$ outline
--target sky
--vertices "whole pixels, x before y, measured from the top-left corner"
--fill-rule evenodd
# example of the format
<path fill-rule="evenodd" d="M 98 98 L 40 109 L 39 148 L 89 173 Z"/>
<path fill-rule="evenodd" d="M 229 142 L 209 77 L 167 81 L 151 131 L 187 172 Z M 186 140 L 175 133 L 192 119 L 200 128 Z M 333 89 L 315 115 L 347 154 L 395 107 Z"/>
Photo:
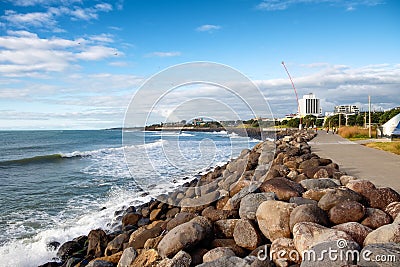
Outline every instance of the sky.
<path fill-rule="evenodd" d="M 269 106 L 265 114 L 256 115 L 280 117 L 297 111 L 297 102 L 290 82 L 281 62 L 285 62 L 300 96 L 313 92 L 321 101 L 323 112 L 332 110 L 336 104 L 355 104 L 365 111 L 370 94 L 373 110 L 386 110 L 400 105 L 400 3 L 395 0 L 192 0 L 157 0 L 0 0 L 0 130 L 59 129 L 99 129 L 122 126 L 129 103 L 140 90 L 146 90 L 141 97 L 153 94 L 151 87 L 143 85 L 164 70 L 178 64 L 197 61 L 222 64 L 246 76 L 258 87 Z M 154 122 L 166 120 L 183 102 L 200 99 L 193 109 L 213 110 L 217 105 L 207 106 L 205 99 L 217 100 L 228 105 L 230 96 L 225 97 L 220 86 L 207 84 L 180 86 L 156 105 L 153 111 Z M 231 112 L 246 120 L 249 115 L 239 105 L 232 108 Z"/>

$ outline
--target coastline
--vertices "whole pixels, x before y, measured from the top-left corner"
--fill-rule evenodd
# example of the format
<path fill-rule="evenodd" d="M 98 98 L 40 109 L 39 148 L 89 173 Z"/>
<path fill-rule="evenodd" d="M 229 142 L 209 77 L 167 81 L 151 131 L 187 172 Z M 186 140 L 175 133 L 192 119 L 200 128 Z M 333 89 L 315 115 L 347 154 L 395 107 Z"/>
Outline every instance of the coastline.
<path fill-rule="evenodd" d="M 376 188 L 370 182 L 359 180 L 340 171 L 338 166 L 329 159 L 320 158 L 312 152 L 307 142 L 313 138 L 315 133 L 303 131 L 287 131 L 279 134 L 277 142 L 265 141 L 258 144 L 251 150 L 244 150 L 239 157 L 188 183 L 182 188 L 137 207 L 130 207 L 125 210 L 116 211 L 115 215 L 121 224 L 114 232 L 107 233 L 100 229 L 94 229 L 86 236 L 78 237 L 63 244 L 50 244 L 54 250 L 58 249 L 57 255 L 61 261 L 47 263 L 41 266 L 230 266 L 271 266 L 271 264 L 301 264 L 301 259 L 293 260 L 288 256 L 280 258 L 269 254 L 262 260 L 257 256 L 263 248 L 278 248 L 299 253 L 311 248 L 318 249 L 322 241 L 332 242 L 342 238 L 360 251 L 373 244 L 380 237 L 383 226 L 392 225 L 392 232 L 400 230 L 395 222 L 400 221 L 400 196 L 395 190 Z M 377 248 L 400 252 L 400 246 L 389 247 L 380 244 Z M 400 242 L 392 239 L 377 243 Z M 305 232 L 319 233 L 306 236 Z M 337 266 L 339 262 L 333 262 L 330 266 Z M 356 261 L 349 261 L 345 264 L 352 264 Z M 350 217 L 344 211 L 351 212 Z"/>

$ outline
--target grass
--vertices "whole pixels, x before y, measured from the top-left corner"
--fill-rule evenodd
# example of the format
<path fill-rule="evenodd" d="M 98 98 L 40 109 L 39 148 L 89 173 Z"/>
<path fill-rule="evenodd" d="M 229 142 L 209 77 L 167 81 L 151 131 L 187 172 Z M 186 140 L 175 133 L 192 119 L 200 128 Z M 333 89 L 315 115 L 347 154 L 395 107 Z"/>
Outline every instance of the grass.
<path fill-rule="evenodd" d="M 354 141 L 355 140 L 369 139 L 369 130 L 364 128 L 353 126 L 344 126 L 339 129 L 338 132 L 342 137 L 347 138 Z M 371 132 L 372 137 L 376 136 L 376 129 L 373 128 Z"/>
<path fill-rule="evenodd" d="M 392 142 L 376 142 L 365 144 L 365 146 L 382 150 L 390 152 L 395 154 L 400 155 L 400 141 L 394 141 Z"/>

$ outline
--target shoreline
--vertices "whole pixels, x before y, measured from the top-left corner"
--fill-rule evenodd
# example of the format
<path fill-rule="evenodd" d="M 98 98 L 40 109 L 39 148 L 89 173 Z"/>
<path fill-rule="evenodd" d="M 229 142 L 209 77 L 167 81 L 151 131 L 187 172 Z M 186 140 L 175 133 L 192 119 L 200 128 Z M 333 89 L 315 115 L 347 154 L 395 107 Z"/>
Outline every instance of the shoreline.
<path fill-rule="evenodd" d="M 53 243 L 53 249 L 58 251 L 57 255 L 61 261 L 47 263 L 41 266 L 177 266 L 216 266 L 230 262 L 234 265 L 253 266 L 269 266 L 274 262 L 278 267 L 280 263 L 300 264 L 302 259 L 295 261 L 289 257 L 279 258 L 273 255 L 261 261 L 257 256 L 262 247 L 278 248 L 299 253 L 312 248 L 318 249 L 323 240 L 332 242 L 342 238 L 360 251 L 376 243 L 400 242 L 400 240 L 379 240 L 383 226 L 392 225 L 392 232 L 400 230 L 400 225 L 392 222 L 400 222 L 400 195 L 393 190 L 386 188 L 375 188 L 371 182 L 356 179 L 339 170 L 339 166 L 328 159 L 320 158 L 312 152 L 307 142 L 315 136 L 315 132 L 299 131 L 287 131 L 279 134 L 276 142 L 266 141 L 258 143 L 252 150 L 244 150 L 239 157 L 230 162 L 186 183 L 184 187 L 142 205 L 114 212 L 121 224 L 118 230 L 107 233 L 100 229 L 94 229 L 86 236 L 78 237 L 61 245 Z M 305 231 L 325 234 L 320 240 L 314 235 L 305 236 Z M 400 245 L 388 249 L 400 252 Z M 387 249 L 386 245 L 379 245 L 378 249 Z M 328 266 L 336 266 L 339 262 L 335 262 Z M 348 261 L 346 265 L 356 263 Z M 345 212 L 351 213 L 350 218 Z"/>

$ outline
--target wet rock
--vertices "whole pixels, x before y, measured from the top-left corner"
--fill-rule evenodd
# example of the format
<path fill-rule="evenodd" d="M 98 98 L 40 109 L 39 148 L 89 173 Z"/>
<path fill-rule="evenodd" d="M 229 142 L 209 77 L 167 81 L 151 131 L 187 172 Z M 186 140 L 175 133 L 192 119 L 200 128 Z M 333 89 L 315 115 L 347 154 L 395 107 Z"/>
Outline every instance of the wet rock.
<path fill-rule="evenodd" d="M 313 246 L 319 243 L 327 241 L 335 241 L 339 239 L 345 239 L 343 240 L 353 241 L 352 237 L 346 233 L 342 231 L 325 227 L 315 223 L 309 222 L 300 222 L 295 225 L 293 229 L 293 237 L 294 243 L 298 252 L 302 254 L 306 250 L 310 249 Z"/>
<path fill-rule="evenodd" d="M 95 229 L 97 230 L 91 230 L 88 235 L 88 244 L 87 255 L 90 255 L 94 257 L 94 258 L 98 258 L 104 255 L 105 248 L 106 248 L 108 243 L 108 239 L 106 234 L 103 230 L 99 229 Z"/>
<path fill-rule="evenodd" d="M 282 200 L 287 201 L 292 197 L 296 197 L 301 196 L 301 195 L 304 191 L 304 190 L 301 185 L 298 184 L 286 178 L 281 177 L 277 177 L 266 181 L 260 187 L 261 191 L 266 192 L 274 192 L 279 200 Z"/>
<path fill-rule="evenodd" d="M 333 180 L 335 179 L 327 178 L 321 178 L 319 179 L 309 179 L 301 181 L 300 183 L 306 190 L 313 189 L 320 189 L 329 188 L 338 187 L 337 181 Z"/>
<path fill-rule="evenodd" d="M 114 238 L 113 240 L 108 243 L 106 248 L 105 251 L 105 255 L 109 256 L 122 250 L 123 246 L 123 244 L 129 241 L 129 239 L 130 235 L 127 233 L 122 233 Z"/>
<path fill-rule="evenodd" d="M 139 220 L 141 216 L 139 214 L 131 212 L 124 215 L 122 219 L 122 226 L 124 227 L 128 225 L 136 225 Z"/>
<path fill-rule="evenodd" d="M 210 262 L 218 259 L 224 257 L 235 256 L 235 254 L 232 249 L 225 247 L 218 247 L 209 251 L 203 255 L 203 262 Z"/>
<path fill-rule="evenodd" d="M 233 235 L 236 224 L 239 220 L 240 219 L 228 219 L 224 220 L 219 220 L 214 223 L 215 234 L 220 238 L 233 238 Z"/>
<path fill-rule="evenodd" d="M 385 243 L 389 243 L 393 242 L 396 243 L 400 243 L 400 224 L 398 223 L 394 223 L 390 224 L 384 225 L 374 230 L 368 234 L 364 241 L 364 246 L 366 246 L 372 244 Z"/>
<path fill-rule="evenodd" d="M 318 206 L 324 210 L 329 210 L 340 203 L 346 201 L 353 201 L 360 202 L 363 200 L 362 196 L 355 192 L 347 188 L 334 188 L 336 189 L 327 191 L 325 195 L 321 197 L 321 198 L 318 203 Z"/>
<path fill-rule="evenodd" d="M 246 219 L 242 219 L 238 220 L 235 226 L 233 235 L 235 243 L 239 246 L 250 250 L 253 250 L 259 246 L 261 242 L 261 237 L 256 227 L 250 220 Z"/>
<path fill-rule="evenodd" d="M 63 261 L 67 260 L 70 257 L 76 252 L 82 249 L 82 247 L 78 242 L 74 241 L 67 241 L 58 249 L 57 256 L 59 258 Z"/>
<path fill-rule="evenodd" d="M 277 197 L 274 193 L 270 192 L 268 193 L 254 193 L 246 195 L 241 201 L 240 203 L 239 214 L 240 218 L 245 219 L 255 220 L 256 216 L 256 212 L 259 205 L 263 202 L 269 200 L 273 200 Z"/>
<path fill-rule="evenodd" d="M 157 250 L 151 249 L 147 250 L 144 250 L 136 257 L 131 265 L 132 266 L 151 267 L 153 267 L 157 261 L 161 259 L 160 255 L 158 254 Z"/>
<path fill-rule="evenodd" d="M 381 244 L 371 244 L 364 247 L 361 251 L 360 256 L 361 254 L 360 261 L 357 263 L 361 266 L 366 267 L 398 267 L 399 261 L 398 255 L 400 255 L 400 244 L 396 243 L 385 243 Z M 375 260 L 380 258 L 380 261 Z"/>
<path fill-rule="evenodd" d="M 392 202 L 385 208 L 385 212 L 391 216 L 393 220 L 397 217 L 398 214 L 400 214 L 400 202 Z"/>
<path fill-rule="evenodd" d="M 180 225 L 174 228 L 166 234 L 160 242 L 158 246 L 158 250 L 160 254 L 164 257 L 175 255 L 178 251 L 191 248 L 206 238 L 209 237 L 212 232 L 212 224 L 206 217 L 198 216 L 190 221 Z"/>
<path fill-rule="evenodd" d="M 372 230 L 372 229 L 357 222 L 346 222 L 348 223 L 339 224 L 331 228 L 342 231 L 346 233 L 352 237 L 354 241 L 358 243 L 361 247 L 362 246 L 366 237 Z"/>
<path fill-rule="evenodd" d="M 197 216 L 193 213 L 185 212 L 180 212 L 172 219 L 167 223 L 167 225 L 166 229 L 169 231 L 173 229 L 175 227 L 186 222 L 187 222 L 196 217 Z"/>
<path fill-rule="evenodd" d="M 316 200 L 308 199 L 301 197 L 292 197 L 289 199 L 289 203 L 294 203 L 298 205 L 298 206 L 306 204 L 313 204 L 317 205 L 319 203 Z"/>
<path fill-rule="evenodd" d="M 277 266 L 284 264 L 300 264 L 301 262 L 301 257 L 296 248 L 294 244 L 293 239 L 287 238 L 278 238 L 273 241 L 271 247 L 271 251 L 272 259 Z"/>
<path fill-rule="evenodd" d="M 131 266 L 131 265 L 137 256 L 138 255 L 135 249 L 131 247 L 129 247 L 124 250 L 118 263 L 117 267 L 127 267 Z"/>
<path fill-rule="evenodd" d="M 319 243 L 311 247 L 310 250 L 314 253 L 306 253 L 304 258 L 301 264 L 301 267 L 326 267 L 347 266 L 351 266 L 357 263 L 359 253 L 358 253 L 361 249 L 357 243 L 353 241 L 330 241 Z M 325 254 L 325 258 L 320 256 Z M 329 250 L 330 252 L 336 251 L 329 254 Z"/>
<path fill-rule="evenodd" d="M 58 267 L 60 266 L 58 262 L 48 262 L 44 264 L 37 267 Z"/>
<path fill-rule="evenodd" d="M 361 222 L 361 224 L 366 226 L 372 229 L 375 229 L 387 224 L 390 224 L 392 221 L 391 217 L 383 211 L 379 209 L 371 208 L 367 208 L 366 210 L 366 214 L 364 218 Z"/>
<path fill-rule="evenodd" d="M 256 216 L 259 227 L 264 236 L 272 241 L 278 238 L 283 237 L 290 237 L 290 229 L 289 224 L 290 218 L 290 214 L 296 206 L 296 204 L 283 202 L 281 201 L 269 200 L 262 203 L 258 208 L 256 212 Z"/>
<path fill-rule="evenodd" d="M 306 205 L 301 205 L 294 208 L 290 215 L 290 219 L 289 224 L 291 232 L 292 231 L 295 224 L 301 222 L 311 222 L 319 224 L 324 226 L 328 226 L 329 224 L 329 219 L 327 214 L 315 204 L 304 204 Z"/>
<path fill-rule="evenodd" d="M 353 221 L 357 222 L 358 221 L 364 217 L 365 213 L 365 207 L 361 204 L 355 201 L 344 201 L 339 203 L 333 207 L 329 210 L 329 220 L 335 224 L 340 224 Z"/>

